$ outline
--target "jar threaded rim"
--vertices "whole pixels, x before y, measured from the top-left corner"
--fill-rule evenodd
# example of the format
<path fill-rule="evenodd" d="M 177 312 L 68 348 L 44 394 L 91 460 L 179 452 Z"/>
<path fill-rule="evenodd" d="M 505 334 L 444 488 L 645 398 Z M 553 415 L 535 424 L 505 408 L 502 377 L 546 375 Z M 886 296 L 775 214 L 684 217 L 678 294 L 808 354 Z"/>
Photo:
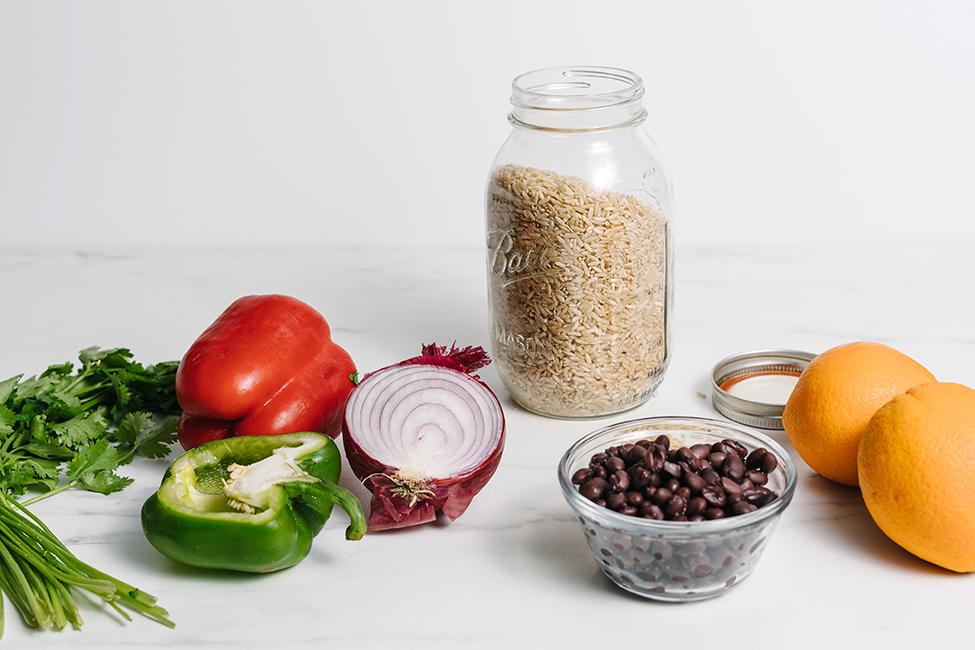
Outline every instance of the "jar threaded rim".
<path fill-rule="evenodd" d="M 645 91 L 642 78 L 635 73 L 617 68 L 594 66 L 573 66 L 546 68 L 522 74 L 512 80 L 511 111 L 508 118 L 512 124 L 526 128 L 574 132 L 601 130 L 642 123 L 647 116 L 642 101 Z"/>

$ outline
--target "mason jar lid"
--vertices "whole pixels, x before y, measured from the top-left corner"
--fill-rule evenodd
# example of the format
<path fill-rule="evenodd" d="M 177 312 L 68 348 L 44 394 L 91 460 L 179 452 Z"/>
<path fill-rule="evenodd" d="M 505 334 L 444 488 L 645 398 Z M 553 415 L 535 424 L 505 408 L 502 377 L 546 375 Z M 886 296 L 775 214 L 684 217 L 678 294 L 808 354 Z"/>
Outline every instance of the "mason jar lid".
<path fill-rule="evenodd" d="M 781 415 L 786 402 L 799 376 L 808 364 L 817 355 L 801 351 L 780 349 L 769 349 L 745 352 L 727 357 L 714 366 L 711 375 L 712 403 L 721 414 L 734 421 L 750 426 L 767 429 L 783 429 Z"/>

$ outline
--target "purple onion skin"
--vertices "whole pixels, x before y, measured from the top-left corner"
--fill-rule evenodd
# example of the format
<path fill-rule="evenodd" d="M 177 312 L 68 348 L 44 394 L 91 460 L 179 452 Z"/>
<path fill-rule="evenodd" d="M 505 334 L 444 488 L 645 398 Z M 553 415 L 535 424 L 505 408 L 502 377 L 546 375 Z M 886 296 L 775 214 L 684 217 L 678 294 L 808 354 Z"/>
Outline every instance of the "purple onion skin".
<path fill-rule="evenodd" d="M 482 348 L 446 348 L 433 344 L 422 347 L 424 354 L 384 368 L 406 365 L 435 365 L 460 374 L 484 387 L 496 402 L 501 416 L 501 430 L 498 444 L 490 455 L 477 467 L 461 475 L 442 479 L 431 479 L 425 486 L 433 495 L 411 504 L 410 500 L 391 494 L 392 477 L 396 475 L 397 469 L 384 464 L 369 456 L 359 447 L 350 433 L 347 418 L 343 422 L 343 433 L 341 437 L 348 461 L 353 472 L 372 493 L 369 528 L 374 531 L 390 530 L 428 523 L 435 520 L 438 512 L 442 512 L 449 520 L 454 521 L 464 513 L 477 493 L 482 490 L 495 473 L 501 461 L 506 435 L 506 424 L 500 402 L 491 389 L 471 372 L 489 364 L 490 360 Z"/>
<path fill-rule="evenodd" d="M 389 494 L 385 489 L 376 489 L 382 484 L 371 477 L 378 475 L 387 477 L 396 474 L 396 469 L 384 465 L 364 454 L 347 433 L 342 438 L 348 461 L 353 472 L 373 492 L 369 521 L 369 529 L 376 531 L 401 528 L 435 521 L 437 512 L 443 512 L 452 522 L 464 513 L 474 497 L 488 482 L 499 466 L 503 450 L 505 435 L 504 430 L 495 450 L 481 465 L 467 473 L 447 479 L 433 479 L 427 485 L 436 495 L 432 498 L 418 502 L 412 506 L 408 500 Z"/>

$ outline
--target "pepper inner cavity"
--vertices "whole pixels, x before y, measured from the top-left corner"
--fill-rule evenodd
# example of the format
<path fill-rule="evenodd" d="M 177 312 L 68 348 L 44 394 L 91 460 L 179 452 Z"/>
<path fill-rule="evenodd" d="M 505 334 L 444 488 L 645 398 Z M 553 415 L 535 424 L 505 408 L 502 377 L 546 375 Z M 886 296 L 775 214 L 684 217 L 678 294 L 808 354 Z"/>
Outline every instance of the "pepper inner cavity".
<path fill-rule="evenodd" d="M 245 513 L 253 513 L 268 508 L 271 490 L 284 483 L 297 482 L 316 483 L 319 479 L 307 473 L 298 466 L 296 458 L 299 448 L 289 447 L 282 447 L 275 450 L 270 456 L 250 465 L 231 464 L 226 468 L 229 472 L 229 479 L 224 481 L 223 490 L 230 506 Z"/>
<path fill-rule="evenodd" d="M 263 457 L 252 453 L 237 454 L 232 458 L 222 458 L 212 455 L 206 462 L 199 464 L 187 462 L 173 469 L 177 478 L 175 488 L 179 499 L 188 507 L 211 513 L 228 512 L 255 514 L 268 509 L 276 488 L 286 483 L 297 482 L 318 483 L 319 479 L 301 469 L 297 460 L 310 449 L 308 442 L 295 446 L 283 446 L 275 449 L 268 455 Z"/>

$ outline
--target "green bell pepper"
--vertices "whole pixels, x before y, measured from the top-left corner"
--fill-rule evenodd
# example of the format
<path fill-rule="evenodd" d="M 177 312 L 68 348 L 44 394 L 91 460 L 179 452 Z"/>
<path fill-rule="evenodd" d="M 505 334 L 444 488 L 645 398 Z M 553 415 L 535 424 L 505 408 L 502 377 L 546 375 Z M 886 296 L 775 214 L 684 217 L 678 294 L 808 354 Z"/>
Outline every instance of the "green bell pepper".
<path fill-rule="evenodd" d="M 157 492 L 146 501 L 142 509 L 142 524 L 146 537 L 157 550 L 174 561 L 193 566 L 261 573 L 286 568 L 298 563 L 309 553 L 313 539 L 323 528 L 336 503 L 351 516 L 346 539 L 361 539 L 367 527 L 362 505 L 351 492 L 336 485 L 341 469 L 341 454 L 332 439 L 319 433 L 304 432 L 262 436 L 241 436 L 211 441 L 181 455 L 168 469 Z"/>

